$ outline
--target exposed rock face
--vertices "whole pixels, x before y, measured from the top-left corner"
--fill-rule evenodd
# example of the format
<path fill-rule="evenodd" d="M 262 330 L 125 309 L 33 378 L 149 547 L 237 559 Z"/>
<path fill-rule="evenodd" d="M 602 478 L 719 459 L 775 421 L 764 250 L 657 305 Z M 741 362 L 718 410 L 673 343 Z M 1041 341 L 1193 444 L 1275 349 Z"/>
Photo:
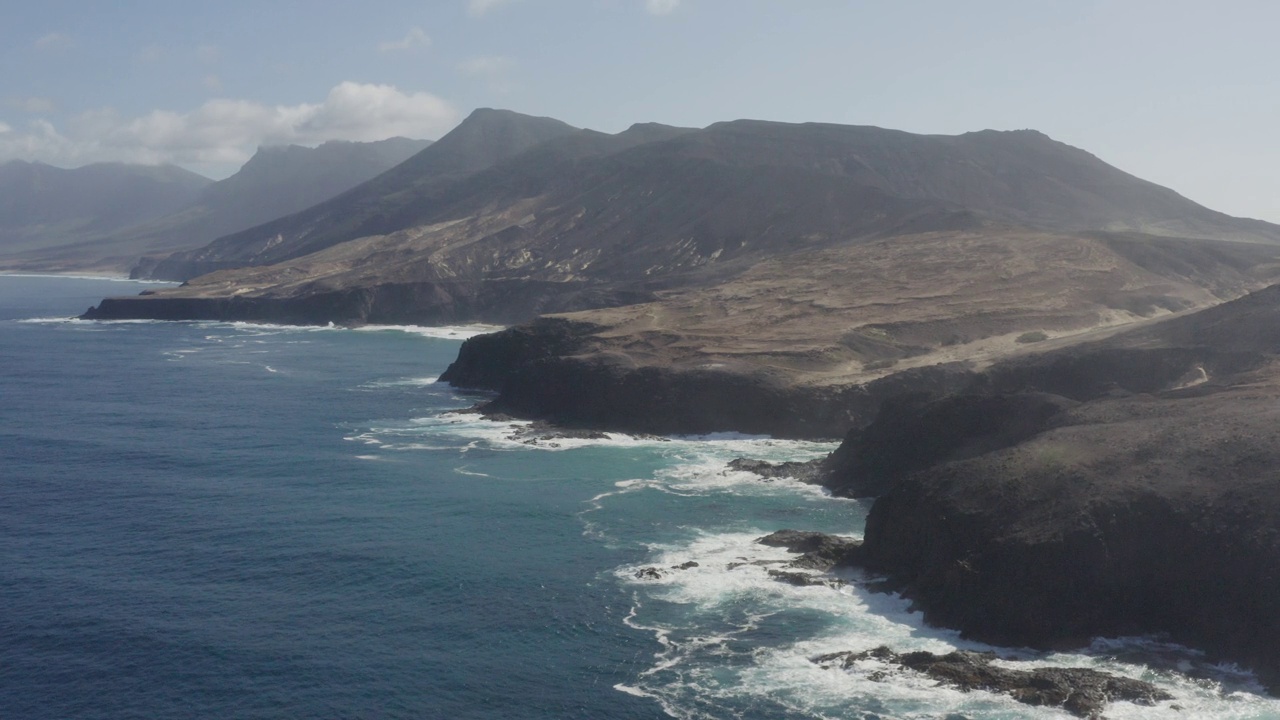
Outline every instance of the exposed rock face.
<path fill-rule="evenodd" d="M 1123 701 L 1149 706 L 1172 697 L 1150 683 L 1117 676 L 1087 668 L 1037 668 L 1029 670 L 1014 670 L 992 664 L 998 658 L 992 653 L 957 651 L 942 655 L 921 651 L 898 654 L 882 646 L 865 652 L 840 652 L 812 658 L 816 664 L 856 671 L 863 661 L 874 660 L 925 674 L 947 685 L 967 691 L 978 690 L 1008 694 L 1020 702 L 1034 706 L 1060 707 L 1079 717 L 1099 719 L 1110 702 Z"/>
<path fill-rule="evenodd" d="M 965 394 L 950 396 L 940 400 L 923 393 L 898 396 L 882 404 L 875 420 L 865 428 L 854 430 L 823 465 L 828 478 L 824 483 L 837 495 L 856 497 L 875 497 L 887 492 L 898 480 L 912 472 L 944 462 L 971 457 L 1014 445 L 1046 430 L 1061 413 L 1075 404 L 1068 399 L 1044 393 L 1028 393 L 983 395 Z"/>
<path fill-rule="evenodd" d="M 780 463 L 772 463 L 767 461 L 741 458 L 729 461 L 728 466 L 730 470 L 750 472 L 761 476 L 767 479 L 782 478 L 787 478 L 803 482 L 818 484 L 826 477 L 825 459 L 818 459 L 804 462 L 794 461 L 788 461 Z"/>
<path fill-rule="evenodd" d="M 780 530 L 758 539 L 758 543 L 770 546 L 785 548 L 800 555 L 788 563 L 788 567 L 812 570 L 826 571 L 836 567 L 849 567 L 859 564 L 860 541 L 849 538 L 815 532 L 790 530 Z"/>
<path fill-rule="evenodd" d="M 870 570 L 883 573 L 924 611 L 927 620 L 997 644 L 1063 647 L 1084 644 L 1092 637 L 1165 632 L 1178 641 L 1254 668 L 1274 687 L 1280 676 L 1280 498 L 1280 286 L 1210 309 L 1101 341 L 994 366 L 973 387 L 1024 386 L 1031 394 L 954 397 L 904 411 L 892 410 L 840 450 L 846 468 L 889 468 L 867 523 L 862 559 Z M 986 406 L 1000 417 L 969 419 L 972 438 L 944 429 L 967 410 Z M 1076 403 L 1035 393 L 1046 388 L 1073 393 Z M 918 452 L 919 438 L 941 437 Z"/>
<path fill-rule="evenodd" d="M 540 313 L 562 312 L 588 307 L 606 307 L 647 300 L 648 294 L 613 290 L 584 283 L 553 283 L 533 281 L 450 282 L 452 281 L 394 283 L 352 288 L 316 288 L 310 293 L 277 297 L 252 295 L 201 296 L 197 294 L 165 297 L 163 302 L 154 302 L 154 294 L 105 299 L 82 316 L 102 320 L 133 319 L 253 321 L 308 325 L 319 324 L 408 324 L 445 325 L 472 322 L 479 318 L 498 324 L 526 321 Z"/>
<path fill-rule="evenodd" d="M 499 397 L 484 407 L 485 411 L 551 420 L 557 424 L 644 433 L 698 434 L 729 430 L 803 438 L 834 438 L 871 415 L 879 402 L 909 387 L 941 393 L 957 387 L 968 375 L 957 367 L 934 367 L 896 374 L 863 386 L 837 387 L 796 386 L 785 374 L 723 368 L 638 366 L 625 355 L 600 350 L 592 335 L 597 326 L 559 318 L 546 318 L 527 326 L 469 339 L 441 379 L 459 386 L 500 390 Z"/>

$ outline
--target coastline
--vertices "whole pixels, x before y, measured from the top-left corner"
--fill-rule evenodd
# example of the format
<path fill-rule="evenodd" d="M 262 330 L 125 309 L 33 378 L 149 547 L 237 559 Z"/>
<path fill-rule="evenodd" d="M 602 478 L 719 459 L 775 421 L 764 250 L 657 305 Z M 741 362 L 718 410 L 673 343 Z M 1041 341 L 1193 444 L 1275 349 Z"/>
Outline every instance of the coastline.
<path fill-rule="evenodd" d="M 1196 516 L 1177 512 L 1167 518 L 1184 555 L 1210 545 L 1217 550 L 1198 562 L 1143 580 L 1142 568 L 1153 565 L 1140 537 L 1099 534 L 1103 554 L 1083 553 L 1073 543 L 1076 535 L 1043 516 L 1046 506 L 1076 518 L 1105 487 L 1123 488 L 1125 477 L 1142 477 L 1143 457 L 1169 451 L 1158 445 L 1117 457 L 1098 489 L 1065 497 L 1061 503 L 1031 502 L 1010 506 L 992 500 L 990 523 L 959 529 L 945 519 L 969 517 L 985 509 L 970 507 L 963 492 L 928 490 L 928 478 L 950 478 L 975 461 L 993 462 L 974 477 L 992 477 L 1006 471 L 1002 458 L 1034 444 L 1071 418 L 1075 403 L 1100 412 L 1104 429 L 1111 412 L 1134 413 L 1111 400 L 1153 395 L 1152 411 L 1170 413 L 1180 422 L 1195 423 L 1178 402 L 1192 392 L 1216 408 L 1232 401 L 1222 390 L 1254 376 L 1274 353 L 1280 291 L 1273 287 L 1203 311 L 1182 314 L 1098 340 L 1011 359 L 981 373 L 963 365 L 901 371 L 870 383 L 843 388 L 796 384 L 776 375 L 725 368 L 640 365 L 582 343 L 592 326 L 561 318 L 548 318 L 467 340 L 440 381 L 498 394 L 482 408 L 485 412 L 553 422 L 570 428 L 657 434 L 698 434 L 726 431 L 810 439 L 846 438 L 833 457 L 890 452 L 902 442 L 903 430 L 921 421 L 926 445 L 903 445 L 912 461 L 874 493 L 886 497 L 876 503 L 867 537 L 872 566 L 928 611 L 928 620 L 998 643 L 1046 648 L 1085 645 L 1091 638 L 1129 632 L 1166 632 L 1217 657 L 1249 664 L 1273 690 L 1280 675 L 1280 656 L 1266 648 L 1280 646 L 1280 630 L 1259 630 L 1270 615 L 1240 609 L 1233 621 L 1256 628 L 1247 639 L 1215 619 L 1215 602 L 1211 597 L 1177 599 L 1201 615 L 1148 620 L 1149 604 L 1111 604 L 1083 624 L 1063 622 L 1096 597 L 1154 597 L 1156 588 L 1206 586 L 1231 589 L 1256 577 L 1255 565 L 1235 563 L 1231 545 L 1214 544 L 1197 531 Z M 937 403 L 962 393 L 994 398 L 1028 391 L 1065 394 L 1066 404 L 1033 405 L 1027 425 L 1018 430 L 930 414 Z M 1148 483 L 1136 488 L 1137 497 L 1103 506 L 1119 525 L 1140 523 L 1151 502 L 1188 506 L 1187 498 Z M 994 557 L 983 565 L 982 580 L 1000 589 L 979 591 L 962 569 L 969 560 L 939 550 L 927 560 L 887 551 L 896 545 L 965 549 Z M 1099 563 L 1118 554 L 1131 560 L 1113 569 L 1084 599 L 1053 583 L 1089 573 L 1078 560 L 1089 556 Z M 903 425 L 892 432 L 868 435 L 886 401 L 905 399 Z M 1043 459 L 1069 478 L 1096 454 L 1052 451 Z M 1030 522 L 1025 549 L 996 551 L 1003 529 Z M 1227 513 L 1258 508 L 1254 495 L 1216 497 Z M 938 450 L 926 449 L 938 427 L 956 435 Z M 995 592 L 1001 612 L 992 621 L 981 604 Z M 840 487 L 834 475 L 859 465 L 827 467 L 827 487 Z M 1280 553 L 1258 545 L 1259 557 L 1280 567 Z M 1028 620 L 1019 627 L 1001 628 L 1001 619 L 1022 613 Z M 1151 584 L 1142 591 L 1122 590 L 1132 582 Z M 908 522 L 923 512 L 936 522 Z M 983 409 L 973 419 L 993 416 Z"/>
<path fill-rule="evenodd" d="M 52 272 L 0 271 L 0 276 L 15 277 L 50 278 L 61 278 L 87 280 L 99 280 L 117 282 L 126 282 L 149 285 L 178 286 L 182 284 L 176 281 L 137 279 L 116 273 L 106 274 L 96 274 L 86 271 L 60 273 Z"/>

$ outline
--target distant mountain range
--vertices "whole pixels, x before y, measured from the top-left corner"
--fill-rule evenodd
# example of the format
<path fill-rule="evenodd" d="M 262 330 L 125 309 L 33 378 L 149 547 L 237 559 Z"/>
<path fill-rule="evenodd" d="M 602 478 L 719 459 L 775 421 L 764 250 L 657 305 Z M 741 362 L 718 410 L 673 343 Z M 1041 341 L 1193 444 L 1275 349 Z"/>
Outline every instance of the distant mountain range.
<path fill-rule="evenodd" d="M 93 165 L 69 171 L 44 165 L 12 162 L 0 166 L 0 181 L 6 194 L 0 200 L 0 264 L 35 269 L 113 269 L 126 272 L 147 255 L 163 257 L 178 250 L 198 247 L 214 239 L 314 205 L 382 173 L 429 145 L 430 141 L 396 138 L 370 143 L 329 142 L 315 148 L 296 146 L 263 147 L 235 174 L 217 183 L 172 166 L 158 167 L 118 164 Z M 141 265 L 144 272 L 159 258 L 150 258 Z"/>
<path fill-rule="evenodd" d="M 219 275 L 220 288 L 235 286 L 236 278 L 277 295 L 372 288 L 390 283 L 513 281 L 549 283 L 544 304 L 510 309 L 530 315 L 541 309 L 571 309 L 597 300 L 556 300 L 557 291 L 572 295 L 585 288 L 623 290 L 626 297 L 733 276 L 765 258 L 893 236 L 997 226 L 1042 232 L 1134 232 L 1149 235 L 1271 244 L 1280 243 L 1280 225 L 1226 216 L 1115 168 L 1088 153 L 1029 130 L 929 136 L 871 127 L 741 121 L 718 123 L 700 130 L 644 124 L 615 135 L 579 130 L 552 119 L 481 108 L 435 144 L 383 174 L 313 207 L 218 239 L 201 248 L 176 254 L 147 270 L 156 277 L 186 280 L 213 270 L 244 268 L 241 275 Z"/>
<path fill-rule="evenodd" d="M 94 164 L 75 169 L 63 169 L 40 163 L 10 161 L 0 165 L 0 254 L 36 250 L 55 244 L 68 244 L 108 234 L 144 221 L 178 211 L 196 201 L 214 181 L 174 166 L 148 166 L 113 163 Z"/>

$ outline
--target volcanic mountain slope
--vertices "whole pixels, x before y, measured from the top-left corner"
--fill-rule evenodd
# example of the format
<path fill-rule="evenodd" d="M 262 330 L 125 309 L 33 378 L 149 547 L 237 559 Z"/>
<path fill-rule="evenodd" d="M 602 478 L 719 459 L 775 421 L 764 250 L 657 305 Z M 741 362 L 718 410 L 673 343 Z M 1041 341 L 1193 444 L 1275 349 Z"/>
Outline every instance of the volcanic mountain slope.
<path fill-rule="evenodd" d="M 220 268 L 267 264 L 314 252 L 348 240 L 414 226 L 420 204 L 428 203 L 443 187 L 554 138 L 578 132 L 575 128 L 553 119 L 523 116 L 507 111 L 479 109 L 446 136 L 398 166 L 328 201 L 255 227 L 220 238 L 203 248 L 175 255 L 152 271 L 158 276 L 186 278 Z"/>
<path fill-rule="evenodd" d="M 435 145 L 392 171 L 317 207 L 214 242 L 172 261 L 193 268 L 253 266 L 202 277 L 183 288 L 131 303 L 112 301 L 98 310 L 102 315 L 233 317 L 304 321 L 516 321 L 542 312 L 614 304 L 682 287 L 705 287 L 734 278 L 762 260 L 891 237 L 989 229 L 1006 237 L 1047 231 L 1078 236 L 1078 229 L 1107 230 L 1170 228 L 1185 236 L 1271 244 L 1280 239 L 1277 226 L 1223 216 L 1107 165 L 1091 155 L 1029 131 L 925 137 L 875 128 L 736 121 L 695 131 L 644 124 L 613 136 L 570 128 L 556 121 L 482 109 Z"/>
<path fill-rule="evenodd" d="M 59 271 L 94 267 L 127 273 L 145 254 L 164 256 L 179 250 L 199 247 L 218 237 L 309 207 L 386 171 L 429 145 L 430 141 L 394 138 L 372 143 L 329 142 L 315 148 L 292 146 L 263 147 L 233 176 L 206 186 L 181 209 L 111 232 L 97 231 L 92 238 L 29 251 L 2 260 L 10 267 Z M 157 258 L 146 259 L 134 274 L 151 277 Z"/>
<path fill-rule="evenodd" d="M 105 235 L 123 228 L 177 211 L 195 201 L 213 181 L 175 166 L 152 166 L 117 163 L 101 163 L 68 170 L 40 163 L 12 161 L 0 165 L 0 255 L 44 249 Z"/>

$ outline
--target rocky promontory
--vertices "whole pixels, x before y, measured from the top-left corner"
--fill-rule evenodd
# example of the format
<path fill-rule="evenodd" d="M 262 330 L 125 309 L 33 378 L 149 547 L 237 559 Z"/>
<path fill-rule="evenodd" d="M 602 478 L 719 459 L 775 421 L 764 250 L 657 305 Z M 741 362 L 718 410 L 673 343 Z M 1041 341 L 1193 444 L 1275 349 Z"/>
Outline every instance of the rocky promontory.
<path fill-rule="evenodd" d="M 1155 633 L 1255 669 L 1274 689 L 1280 678 L 1280 422 L 1280 285 L 1221 306 L 1091 344 L 1001 363 L 976 376 L 965 393 L 939 400 L 889 405 L 874 423 L 849 438 L 828 463 L 828 484 L 849 494 L 878 496 L 869 516 L 860 560 L 915 602 L 930 623 L 961 629 L 967 636 L 998 644 L 1061 649 L 1086 644 L 1091 637 Z"/>

